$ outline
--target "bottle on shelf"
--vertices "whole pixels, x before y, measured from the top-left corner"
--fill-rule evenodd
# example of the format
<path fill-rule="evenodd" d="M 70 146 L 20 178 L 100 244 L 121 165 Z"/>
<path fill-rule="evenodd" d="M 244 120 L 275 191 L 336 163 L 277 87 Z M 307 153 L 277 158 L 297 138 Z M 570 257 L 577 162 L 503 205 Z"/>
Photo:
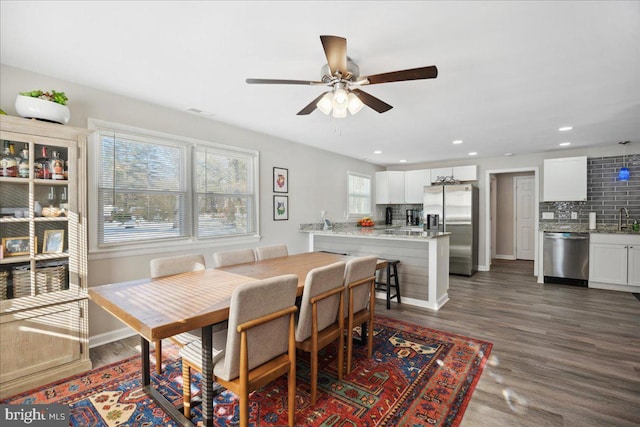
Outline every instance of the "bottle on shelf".
<path fill-rule="evenodd" d="M 24 148 L 21 152 L 21 157 L 18 163 L 18 176 L 24 178 L 29 178 L 29 148 L 28 144 L 24 144 Z"/>
<path fill-rule="evenodd" d="M 2 154 L 0 157 L 0 176 L 5 177 L 17 177 L 17 163 L 15 157 L 11 152 L 11 148 L 12 144 L 8 141 L 4 141 L 4 149 Z"/>
<path fill-rule="evenodd" d="M 47 149 L 44 145 L 42 148 L 41 155 L 34 163 L 34 174 L 35 178 L 44 179 L 50 179 L 51 177 L 50 160 L 47 154 Z"/>
<path fill-rule="evenodd" d="M 60 157 L 60 152 L 56 151 L 53 151 L 51 162 L 51 178 L 55 180 L 65 180 L 64 171 L 64 166 L 65 162 Z"/>

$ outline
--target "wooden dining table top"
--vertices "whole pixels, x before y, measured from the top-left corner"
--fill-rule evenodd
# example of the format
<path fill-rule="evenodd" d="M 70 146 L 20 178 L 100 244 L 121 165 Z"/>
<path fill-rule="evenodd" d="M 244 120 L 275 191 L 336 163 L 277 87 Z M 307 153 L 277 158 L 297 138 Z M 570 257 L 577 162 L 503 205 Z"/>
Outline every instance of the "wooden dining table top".
<path fill-rule="evenodd" d="M 88 288 L 90 299 L 150 341 L 166 338 L 201 327 L 218 323 L 228 319 L 230 299 L 234 289 L 243 284 L 271 277 L 287 274 L 296 274 L 298 278 L 297 295 L 301 296 L 308 271 L 340 261 L 346 262 L 353 257 L 336 254 L 320 252 L 310 252 L 214 269 L 209 269 L 157 278 L 110 284 Z M 383 268 L 387 263 L 383 260 L 379 260 L 377 269 Z"/>

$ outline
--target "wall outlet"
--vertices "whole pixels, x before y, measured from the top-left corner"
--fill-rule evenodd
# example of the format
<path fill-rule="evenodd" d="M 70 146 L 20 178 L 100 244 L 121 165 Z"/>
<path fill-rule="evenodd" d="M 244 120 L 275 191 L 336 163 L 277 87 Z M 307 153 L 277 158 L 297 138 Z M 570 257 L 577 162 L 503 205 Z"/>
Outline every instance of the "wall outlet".
<path fill-rule="evenodd" d="M 571 219 L 578 219 L 578 213 L 576 212 L 571 212 Z"/>
<path fill-rule="evenodd" d="M 554 219 L 554 213 L 552 212 L 543 212 L 542 215 L 542 219 Z"/>

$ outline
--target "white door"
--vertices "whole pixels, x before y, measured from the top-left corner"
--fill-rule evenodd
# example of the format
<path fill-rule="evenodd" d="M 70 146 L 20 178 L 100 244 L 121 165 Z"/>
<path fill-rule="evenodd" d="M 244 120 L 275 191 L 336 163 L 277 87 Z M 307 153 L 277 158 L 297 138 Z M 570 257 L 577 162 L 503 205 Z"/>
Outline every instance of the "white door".
<path fill-rule="evenodd" d="M 534 231 L 535 222 L 534 215 L 535 211 L 534 206 L 534 176 L 524 176 L 522 177 L 515 177 L 516 199 L 516 258 L 526 260 L 534 260 L 535 230 Z"/>
<path fill-rule="evenodd" d="M 640 286 L 640 245 L 632 244 L 628 246 L 628 284 L 634 286 Z"/>

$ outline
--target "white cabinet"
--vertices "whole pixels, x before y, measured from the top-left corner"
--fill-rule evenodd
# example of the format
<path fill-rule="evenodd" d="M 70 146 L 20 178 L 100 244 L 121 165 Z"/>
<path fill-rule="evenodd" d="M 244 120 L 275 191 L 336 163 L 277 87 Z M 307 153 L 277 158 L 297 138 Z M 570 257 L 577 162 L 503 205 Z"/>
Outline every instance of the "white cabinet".
<path fill-rule="evenodd" d="M 543 201 L 583 201 L 587 200 L 587 159 L 585 155 L 578 157 L 545 159 L 543 163 L 543 172 L 544 176 L 543 189 Z"/>
<path fill-rule="evenodd" d="M 22 176 L 0 176 L 0 231 L 4 253 L 0 260 L 0 338 L 0 399 L 90 369 L 91 365 L 88 347 L 86 217 L 86 139 L 90 132 L 85 129 L 2 115 L 0 119 L 0 138 L 24 152 L 25 166 Z"/>
<path fill-rule="evenodd" d="M 430 175 L 431 177 L 431 183 L 440 181 L 444 178 L 453 176 L 453 169 L 454 168 L 451 167 L 447 168 L 439 168 L 431 169 Z"/>
<path fill-rule="evenodd" d="M 468 165 L 466 166 L 458 166 L 452 168 L 452 172 L 454 179 L 462 182 L 469 181 L 477 181 L 477 165 Z"/>
<path fill-rule="evenodd" d="M 589 273 L 589 286 L 608 289 L 624 289 L 629 286 L 640 286 L 640 235 L 622 234 L 606 234 L 592 233 L 590 242 Z M 637 291 L 632 288 L 627 289 Z M 610 285 L 618 285 L 613 287 Z"/>
<path fill-rule="evenodd" d="M 421 170 L 413 170 L 405 172 L 405 203 L 418 204 L 422 204 L 424 199 L 424 186 L 431 186 L 431 177 L 429 169 L 423 169 Z"/>
<path fill-rule="evenodd" d="M 381 172 L 376 172 L 376 204 L 401 204 L 405 203 L 405 171 L 383 171 Z"/>
<path fill-rule="evenodd" d="M 456 180 L 461 182 L 470 181 L 477 181 L 477 165 L 469 165 L 465 166 L 460 166 L 445 168 L 441 168 L 431 169 L 431 183 L 435 182 L 442 181 L 442 179 L 448 177 L 452 177 Z"/>

